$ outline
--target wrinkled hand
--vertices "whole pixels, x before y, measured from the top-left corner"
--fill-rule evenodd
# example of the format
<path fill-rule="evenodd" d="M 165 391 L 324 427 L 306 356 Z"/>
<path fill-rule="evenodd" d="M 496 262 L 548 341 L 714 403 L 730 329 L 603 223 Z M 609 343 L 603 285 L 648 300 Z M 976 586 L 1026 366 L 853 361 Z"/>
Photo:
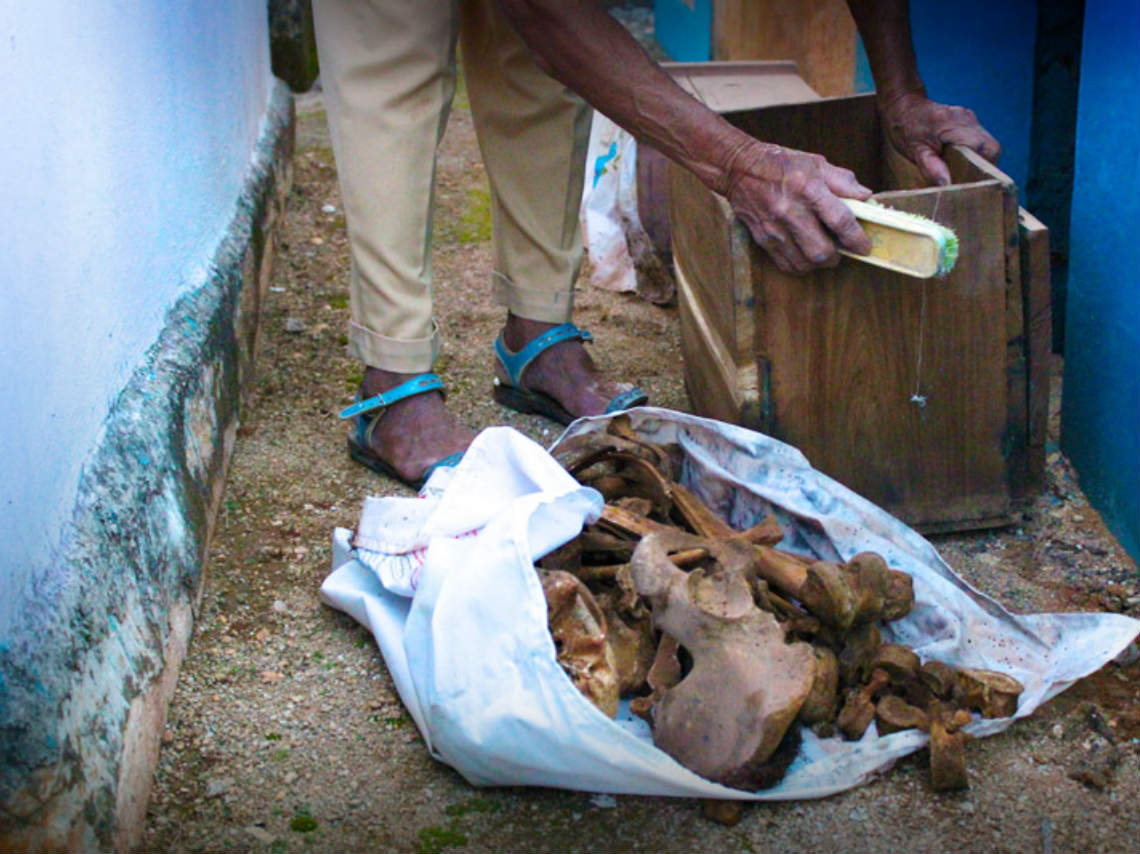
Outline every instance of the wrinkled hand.
<path fill-rule="evenodd" d="M 831 165 L 823 156 L 751 140 L 736 152 L 729 168 L 726 195 L 736 214 L 746 225 L 754 238 L 782 271 L 801 274 L 819 267 L 833 266 L 839 262 L 839 247 L 858 254 L 866 254 L 871 248 L 870 240 L 848 208 L 837 197 L 866 199 L 872 192 L 859 183 L 852 171 Z"/>
<path fill-rule="evenodd" d="M 996 163 L 1001 153 L 1000 144 L 980 125 L 974 112 L 966 108 L 939 104 L 916 92 L 907 92 L 882 100 L 880 106 L 888 136 L 894 148 L 914 163 L 925 180 L 932 185 L 944 186 L 952 183 L 949 170 L 942 157 L 944 146 L 952 144 L 960 144 L 975 151 L 990 161 Z"/>

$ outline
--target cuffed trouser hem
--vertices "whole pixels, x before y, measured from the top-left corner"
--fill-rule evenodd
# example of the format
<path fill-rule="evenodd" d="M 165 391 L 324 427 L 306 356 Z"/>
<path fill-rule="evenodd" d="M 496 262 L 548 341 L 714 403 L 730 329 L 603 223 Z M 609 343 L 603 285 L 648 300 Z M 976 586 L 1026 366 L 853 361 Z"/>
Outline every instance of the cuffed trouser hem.
<path fill-rule="evenodd" d="M 429 337 L 417 339 L 394 339 L 382 335 L 353 322 L 349 323 L 349 354 L 368 366 L 399 373 L 421 373 L 430 371 L 437 358 L 439 345 L 439 331 L 433 320 L 432 333 Z"/>
<path fill-rule="evenodd" d="M 540 322 L 561 323 L 569 321 L 572 315 L 575 290 L 555 291 L 526 288 L 518 285 L 499 272 L 492 272 L 493 297 L 496 304 L 505 307 L 515 316 Z"/>

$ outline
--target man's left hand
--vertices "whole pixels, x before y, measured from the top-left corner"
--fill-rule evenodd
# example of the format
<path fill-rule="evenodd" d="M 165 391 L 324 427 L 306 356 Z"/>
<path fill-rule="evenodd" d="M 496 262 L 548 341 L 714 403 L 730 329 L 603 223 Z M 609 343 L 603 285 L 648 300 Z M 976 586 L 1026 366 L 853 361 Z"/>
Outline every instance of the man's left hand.
<path fill-rule="evenodd" d="M 1000 143 L 981 126 L 972 110 L 966 108 L 939 104 L 916 92 L 905 92 L 880 99 L 880 109 L 889 138 L 894 148 L 914 163 L 925 180 L 932 185 L 944 186 L 951 183 L 951 176 L 942 155 L 945 145 L 958 144 L 974 150 L 991 162 L 996 163 L 1001 153 Z"/>

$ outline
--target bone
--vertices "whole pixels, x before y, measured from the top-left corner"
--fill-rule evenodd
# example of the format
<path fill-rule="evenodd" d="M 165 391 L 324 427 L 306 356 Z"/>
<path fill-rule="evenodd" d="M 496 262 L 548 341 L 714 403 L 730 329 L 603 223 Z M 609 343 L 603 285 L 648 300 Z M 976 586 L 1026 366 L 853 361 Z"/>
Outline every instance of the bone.
<path fill-rule="evenodd" d="M 616 436 L 641 448 L 647 459 L 651 461 L 664 477 L 675 480 L 675 471 L 671 456 L 667 450 L 660 445 L 648 441 L 643 438 L 633 429 L 628 415 L 622 415 L 612 419 L 606 431 L 611 435 Z"/>
<path fill-rule="evenodd" d="M 935 701 L 930 711 L 930 756 L 931 786 L 934 791 L 950 791 L 968 788 L 969 784 L 965 760 L 965 746 L 971 738 L 970 734 L 960 729 L 970 721 L 970 714 L 962 710 L 950 710 Z"/>
<path fill-rule="evenodd" d="M 855 600 L 852 622 L 857 624 L 878 619 L 882 616 L 888 593 L 889 571 L 884 559 L 878 554 L 871 552 L 863 552 L 856 555 L 842 567 L 848 586 L 852 589 Z"/>
<path fill-rule="evenodd" d="M 774 546 L 784 538 L 784 531 L 774 516 L 769 515 L 756 525 L 734 535 L 740 539 L 755 545 Z"/>
<path fill-rule="evenodd" d="M 890 678 L 884 671 L 876 670 L 872 674 L 867 685 L 850 689 L 836 721 L 837 726 L 846 739 L 855 740 L 860 739 L 875 717 L 875 705 L 874 698 L 889 685 Z"/>
<path fill-rule="evenodd" d="M 858 627 L 847 635 L 842 649 L 838 655 L 841 683 L 846 686 L 853 686 L 864 682 L 872 671 L 871 664 L 881 643 L 881 633 L 876 623 L 868 623 Z"/>
<path fill-rule="evenodd" d="M 983 717 L 990 718 L 1011 717 L 1016 711 L 1019 697 L 1023 690 L 1022 684 L 1012 677 L 996 671 L 965 668 L 958 668 L 954 690 L 954 698 L 959 706 L 979 711 Z"/>
<path fill-rule="evenodd" d="M 631 538 L 640 538 L 656 531 L 671 531 L 676 529 L 612 504 L 606 504 L 598 523 L 599 526 L 623 536 Z"/>
<path fill-rule="evenodd" d="M 617 498 L 613 503 L 619 507 L 641 516 L 649 516 L 653 509 L 653 504 L 650 498 L 631 495 Z"/>
<path fill-rule="evenodd" d="M 845 633 L 856 625 L 879 620 L 886 612 L 904 614 L 913 606 L 913 591 L 905 572 L 896 578 L 879 555 L 869 552 L 859 553 L 845 564 L 840 565 L 827 561 L 811 561 L 768 546 L 757 546 L 757 572 L 781 592 L 797 599 L 815 616 L 827 625 Z"/>
<path fill-rule="evenodd" d="M 574 576 L 567 572 L 538 570 L 547 604 L 548 624 L 555 643 L 559 663 L 582 694 L 611 719 L 617 715 L 619 699 L 618 678 L 613 653 L 607 640 L 604 615 L 588 589 Z"/>
<path fill-rule="evenodd" d="M 871 662 L 871 667 L 886 672 L 890 678 L 892 687 L 897 690 L 905 691 L 913 682 L 917 681 L 921 666 L 919 657 L 909 647 L 899 644 L 881 644 Z"/>
<path fill-rule="evenodd" d="M 735 537 L 738 532 L 722 520 L 689 489 L 674 483 L 672 494 L 675 508 L 690 528 L 700 536 L 715 539 L 727 539 Z"/>
<path fill-rule="evenodd" d="M 818 724 L 833 720 L 836 714 L 839 676 L 837 659 L 833 652 L 825 647 L 817 647 L 813 649 L 816 659 L 816 670 L 811 690 L 799 713 L 799 720 L 808 725 Z"/>
<path fill-rule="evenodd" d="M 913 578 L 908 574 L 899 570 L 889 569 L 888 574 L 888 584 L 886 598 L 881 618 L 885 621 L 891 621 L 900 619 L 910 613 L 913 608 L 915 600 L 913 585 Z"/>
<path fill-rule="evenodd" d="M 880 699 L 876 706 L 875 720 L 878 733 L 883 736 L 907 729 L 915 728 L 924 731 L 929 731 L 929 716 L 923 710 L 912 705 L 896 695 L 887 695 Z"/>
<path fill-rule="evenodd" d="M 679 645 L 676 639 L 665 633 L 661 633 L 654 658 L 647 675 L 647 683 L 651 691 L 649 696 L 634 698 L 629 705 L 632 712 L 642 718 L 652 726 L 654 722 L 652 715 L 652 707 L 659 701 L 666 691 L 676 685 L 681 679 L 682 669 L 679 657 Z"/>
<path fill-rule="evenodd" d="M 605 620 L 608 643 L 611 649 L 617 678 L 619 695 L 625 697 L 642 692 L 647 687 L 647 678 L 655 653 L 655 641 L 651 621 L 648 614 L 638 617 L 630 616 L 628 610 L 622 607 L 619 590 L 595 597 Z"/>
<path fill-rule="evenodd" d="M 694 570 L 687 574 L 668 561 L 666 538 L 655 534 L 642 539 L 632 562 L 632 574 L 639 593 L 650 600 L 655 624 L 687 649 L 693 658 L 693 669 L 664 694 L 653 710 L 655 744 L 684 765 L 709 779 L 731 785 L 753 785 L 761 766 L 773 755 L 811 690 L 815 672 L 815 657 L 810 647 L 803 643 L 786 644 L 783 631 L 773 616 L 755 607 L 747 580 L 740 573 Z"/>
<path fill-rule="evenodd" d="M 948 701 L 952 695 L 956 681 L 956 669 L 950 665 L 938 660 L 930 660 L 923 663 L 919 675 L 921 680 L 935 698 Z"/>

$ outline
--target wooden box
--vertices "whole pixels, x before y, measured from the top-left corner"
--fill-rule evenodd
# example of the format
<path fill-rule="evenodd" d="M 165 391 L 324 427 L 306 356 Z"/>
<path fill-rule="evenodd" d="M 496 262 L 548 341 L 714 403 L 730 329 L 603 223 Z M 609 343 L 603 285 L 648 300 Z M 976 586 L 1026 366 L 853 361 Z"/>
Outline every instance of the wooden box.
<path fill-rule="evenodd" d="M 886 145 L 872 95 L 817 100 L 725 114 L 732 123 L 761 139 L 825 155 L 830 162 L 850 168 L 890 206 L 928 216 L 953 228 L 961 239 L 959 261 L 950 276 L 922 281 L 844 258 L 837 267 L 799 278 L 777 270 L 733 216 L 727 203 L 678 166 L 669 171 L 670 225 L 678 286 L 686 383 L 696 412 L 766 432 L 801 449 L 813 465 L 915 527 L 930 532 L 1007 524 L 1016 501 L 1041 488 L 1043 474 L 1050 340 L 1047 229 L 1019 208 L 1011 179 L 974 153 L 956 148 L 946 156 L 955 183 L 946 188 L 924 188 L 913 168 Z"/>

